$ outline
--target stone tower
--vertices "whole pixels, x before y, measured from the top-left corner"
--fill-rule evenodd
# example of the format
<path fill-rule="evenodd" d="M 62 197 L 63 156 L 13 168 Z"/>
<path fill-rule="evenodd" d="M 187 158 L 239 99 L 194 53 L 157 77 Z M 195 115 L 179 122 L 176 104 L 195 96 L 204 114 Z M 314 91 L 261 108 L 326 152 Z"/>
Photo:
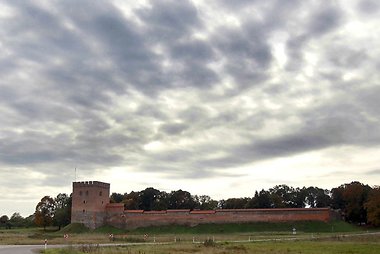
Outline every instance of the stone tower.
<path fill-rule="evenodd" d="M 71 223 L 81 223 L 90 228 L 94 229 L 100 226 L 104 225 L 106 216 L 106 206 L 109 202 L 110 190 L 110 184 L 96 181 L 87 181 L 85 182 L 73 182 L 72 205 Z"/>

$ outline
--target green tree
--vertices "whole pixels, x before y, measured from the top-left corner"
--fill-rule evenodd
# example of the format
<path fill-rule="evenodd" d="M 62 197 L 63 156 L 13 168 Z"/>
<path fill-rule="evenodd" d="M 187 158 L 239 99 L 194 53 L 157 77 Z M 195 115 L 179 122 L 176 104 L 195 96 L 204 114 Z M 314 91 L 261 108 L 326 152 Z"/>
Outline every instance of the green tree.
<path fill-rule="evenodd" d="M 155 203 L 158 197 L 159 197 L 160 191 L 151 187 L 150 188 L 146 188 L 146 189 L 140 192 L 139 196 L 139 200 L 140 202 L 139 207 L 140 209 L 148 211 L 153 210 Z"/>
<path fill-rule="evenodd" d="M 6 229 L 10 229 L 11 227 L 11 225 L 9 221 L 9 217 L 6 215 L 2 215 L 0 218 L 0 226 L 2 226 L 6 228 Z"/>
<path fill-rule="evenodd" d="M 178 191 L 172 191 L 169 196 L 168 208 L 171 209 L 194 209 L 196 205 L 196 203 L 190 193 L 186 191 L 180 190 L 176 190 Z"/>
<path fill-rule="evenodd" d="M 10 224 L 14 227 L 23 227 L 25 223 L 24 219 L 19 213 L 15 212 L 15 214 L 14 212 L 9 220 Z"/>
<path fill-rule="evenodd" d="M 46 226 L 48 226 L 52 224 L 54 216 L 55 207 L 55 203 L 53 199 L 53 198 L 46 196 L 41 199 L 41 201 L 37 204 L 35 212 L 35 221 L 36 225 L 41 226 L 46 230 Z"/>
<path fill-rule="evenodd" d="M 307 187 L 309 188 L 305 189 L 306 200 L 306 204 L 311 207 L 313 208 L 316 207 L 326 207 L 330 205 L 331 201 L 331 199 L 329 195 L 329 191 L 316 187 Z"/>
<path fill-rule="evenodd" d="M 225 201 L 223 209 L 243 209 L 247 208 L 248 204 L 250 200 L 249 198 L 230 198 L 226 200 Z"/>
<path fill-rule="evenodd" d="M 158 195 L 156 197 L 155 201 L 153 205 L 153 210 L 167 210 L 168 208 L 169 198 L 169 194 L 164 191 L 160 191 Z"/>
<path fill-rule="evenodd" d="M 280 185 L 277 185 L 269 190 L 274 209 L 275 208 L 296 207 L 297 207 L 296 200 L 295 202 L 296 193 L 295 189 L 284 184 Z"/>
<path fill-rule="evenodd" d="M 136 192 L 132 191 L 128 194 L 124 194 L 124 198 L 122 202 L 124 203 L 125 210 L 126 209 L 135 210 L 139 209 L 140 200 L 140 196 L 139 192 Z"/>
<path fill-rule="evenodd" d="M 71 218 L 71 197 L 66 194 L 59 193 L 57 196 L 54 200 L 54 210 L 53 223 L 54 225 L 59 227 L 60 231 L 61 227 L 70 224 Z"/>
<path fill-rule="evenodd" d="M 110 201 L 112 203 L 122 203 L 125 197 L 123 196 L 125 195 L 118 193 L 114 192 L 111 194 Z"/>
<path fill-rule="evenodd" d="M 364 206 L 367 211 L 367 222 L 375 226 L 380 226 L 380 186 L 375 186 L 369 193 L 368 200 L 364 205 Z"/>
<path fill-rule="evenodd" d="M 216 209 L 218 205 L 218 201 L 211 199 L 211 197 L 206 195 L 203 195 L 199 196 L 195 195 L 193 198 L 196 204 L 196 208 L 202 210 L 212 210 Z"/>
<path fill-rule="evenodd" d="M 257 197 L 255 193 L 256 204 L 258 204 L 253 208 L 272 208 L 273 206 L 270 196 L 270 193 L 267 191 L 263 189 L 257 194 Z"/>

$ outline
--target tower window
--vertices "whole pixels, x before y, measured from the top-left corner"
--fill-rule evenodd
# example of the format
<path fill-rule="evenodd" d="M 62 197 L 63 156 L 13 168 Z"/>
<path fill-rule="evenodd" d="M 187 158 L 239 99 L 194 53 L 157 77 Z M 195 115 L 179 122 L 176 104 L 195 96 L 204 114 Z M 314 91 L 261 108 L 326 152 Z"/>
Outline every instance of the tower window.
<path fill-rule="evenodd" d="M 102 191 L 100 191 L 99 194 L 99 196 L 102 196 Z"/>
<path fill-rule="evenodd" d="M 89 194 L 89 191 L 86 191 L 86 196 L 90 195 Z"/>
<path fill-rule="evenodd" d="M 85 213 L 85 209 L 83 209 L 83 213 Z"/>
<path fill-rule="evenodd" d="M 84 200 L 83 202 L 85 205 L 86 201 L 86 200 Z"/>

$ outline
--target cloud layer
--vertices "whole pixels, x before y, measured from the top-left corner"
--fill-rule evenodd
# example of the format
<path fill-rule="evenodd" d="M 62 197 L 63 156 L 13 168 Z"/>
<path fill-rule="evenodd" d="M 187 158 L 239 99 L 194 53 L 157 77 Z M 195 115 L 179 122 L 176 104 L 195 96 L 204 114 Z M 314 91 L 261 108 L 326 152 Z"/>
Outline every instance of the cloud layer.
<path fill-rule="evenodd" d="M 195 183 L 200 179 L 214 181 L 229 179 L 229 184 L 257 177 L 263 168 L 258 166 L 277 159 L 289 162 L 272 172 L 277 180 L 293 184 L 286 171 L 290 165 L 305 165 L 296 159 L 314 153 L 312 160 L 324 157 L 330 165 L 314 169 L 324 174 L 327 167 L 333 170 L 344 165 L 336 155 L 344 156 L 342 151 L 357 152 L 365 156 L 343 169 L 347 176 L 355 177 L 373 184 L 379 181 L 378 162 L 365 157 L 366 151 L 375 156 L 379 155 L 380 85 L 379 15 L 380 5 L 375 1 L 279 1 L 143 1 L 128 3 L 124 1 L 13 1 L 2 1 L 0 11 L 0 180 L 2 193 L 23 192 L 21 187 L 35 188 L 42 186 L 60 192 L 58 186 L 69 185 L 75 167 L 79 168 L 83 179 L 109 175 L 117 168 L 128 174 L 137 173 L 150 175 L 156 179 L 147 183 L 162 183 L 175 178 L 181 183 Z M 206 186 L 200 188 L 203 194 L 218 193 L 224 190 L 209 191 Z M 141 189 L 146 187 L 141 179 L 133 179 Z M 272 183 L 272 176 L 263 177 L 262 182 Z M 6 201 L 15 198 L 10 193 L 2 198 Z M 242 186 L 241 193 L 246 193 L 247 187 Z M 303 185 L 304 178 L 294 184 Z M 335 181 L 347 181 L 343 176 Z M 121 185 L 129 180 L 119 179 Z M 166 185 L 167 189 L 179 187 Z"/>

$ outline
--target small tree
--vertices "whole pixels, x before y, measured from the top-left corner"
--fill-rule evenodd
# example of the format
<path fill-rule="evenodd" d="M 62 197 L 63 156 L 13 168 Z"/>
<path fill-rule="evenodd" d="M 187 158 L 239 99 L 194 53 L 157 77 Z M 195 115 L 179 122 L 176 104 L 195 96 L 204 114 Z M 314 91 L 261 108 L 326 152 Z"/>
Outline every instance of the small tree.
<path fill-rule="evenodd" d="M 9 221 L 10 222 L 12 226 L 17 227 L 23 227 L 25 223 L 24 222 L 24 218 L 20 215 L 21 214 L 16 212 L 14 213 L 13 213 Z"/>
<path fill-rule="evenodd" d="M 9 217 L 6 215 L 2 215 L 0 218 L 0 226 L 4 226 L 6 229 L 10 229 L 11 227 L 11 225 L 9 221 Z"/>
<path fill-rule="evenodd" d="M 44 228 L 45 231 L 47 226 L 51 225 L 53 220 L 55 208 L 54 201 L 51 197 L 47 196 L 46 196 L 41 199 L 41 201 L 37 204 L 35 214 L 35 221 L 36 225 L 45 227 Z"/>
<path fill-rule="evenodd" d="M 66 194 L 61 194 L 60 192 L 54 200 L 54 206 L 55 206 L 53 223 L 54 225 L 59 227 L 60 231 L 61 227 L 70 224 L 71 216 L 71 197 L 70 197 Z"/>

